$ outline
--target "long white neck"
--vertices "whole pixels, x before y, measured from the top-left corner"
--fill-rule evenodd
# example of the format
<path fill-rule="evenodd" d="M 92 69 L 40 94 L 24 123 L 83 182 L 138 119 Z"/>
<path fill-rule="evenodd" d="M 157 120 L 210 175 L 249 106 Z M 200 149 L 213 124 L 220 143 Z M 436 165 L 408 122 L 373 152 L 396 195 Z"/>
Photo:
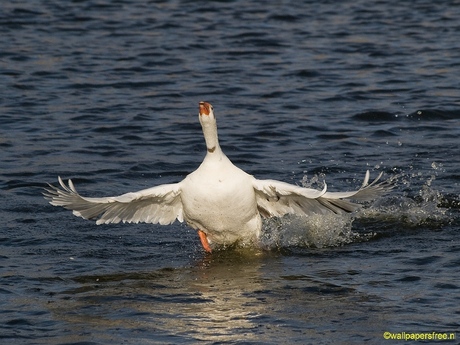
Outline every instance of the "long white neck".
<path fill-rule="evenodd" d="M 220 151 L 220 148 L 218 139 L 217 126 L 215 120 L 213 121 L 201 121 L 202 127 L 208 153 L 212 153 Z"/>

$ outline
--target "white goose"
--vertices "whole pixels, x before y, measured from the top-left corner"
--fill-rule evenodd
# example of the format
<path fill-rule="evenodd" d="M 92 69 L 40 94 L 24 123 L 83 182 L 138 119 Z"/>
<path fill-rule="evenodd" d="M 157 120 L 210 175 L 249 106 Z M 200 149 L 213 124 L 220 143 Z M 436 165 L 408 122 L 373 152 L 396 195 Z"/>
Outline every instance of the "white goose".
<path fill-rule="evenodd" d="M 90 198 L 79 195 L 70 179 L 66 186 L 60 177 L 58 179 L 62 189 L 51 185 L 44 194 L 45 198 L 50 200 L 50 204 L 72 210 L 74 215 L 87 219 L 99 218 L 96 224 L 104 224 L 124 222 L 133 223 L 143 222 L 148 223 L 170 224 L 177 220 L 181 222 L 186 221 L 188 225 L 197 230 L 204 249 L 209 253 L 215 245 L 228 245 L 237 242 L 244 244 L 255 243 L 260 234 L 262 225 L 261 217 L 279 217 L 287 214 L 308 215 L 314 213 L 332 213 L 352 212 L 360 206 L 344 199 L 351 199 L 359 201 L 371 200 L 392 187 L 390 181 L 378 182 L 382 173 L 369 185 L 369 171 L 367 171 L 361 188 L 356 191 L 346 192 L 327 192 L 327 186 L 322 190 L 309 189 L 274 180 L 258 180 L 237 167 L 228 159 L 219 146 L 216 121 L 211 104 L 204 102 L 199 102 L 199 118 L 206 142 L 207 154 L 198 169 L 186 176 L 180 183 L 162 185 L 113 197 Z"/>

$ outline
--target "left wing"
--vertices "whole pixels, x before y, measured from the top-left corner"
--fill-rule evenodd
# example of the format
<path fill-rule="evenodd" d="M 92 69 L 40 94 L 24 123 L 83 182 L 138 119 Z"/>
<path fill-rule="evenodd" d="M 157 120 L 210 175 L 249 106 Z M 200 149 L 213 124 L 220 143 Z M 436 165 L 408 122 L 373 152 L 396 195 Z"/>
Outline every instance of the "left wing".
<path fill-rule="evenodd" d="M 326 183 L 322 191 L 296 186 L 284 182 L 273 180 L 259 180 L 255 179 L 253 184 L 256 194 L 256 200 L 259 211 L 264 217 L 281 216 L 288 214 L 308 215 L 311 214 L 324 214 L 329 212 L 338 213 L 346 213 L 355 211 L 361 206 L 344 199 L 352 199 L 360 201 L 372 200 L 392 188 L 391 181 L 378 182 L 382 176 L 382 172 L 372 183 L 368 184 L 369 178 L 369 171 L 367 171 L 362 186 L 358 190 L 349 192 L 327 192 L 327 187 Z"/>

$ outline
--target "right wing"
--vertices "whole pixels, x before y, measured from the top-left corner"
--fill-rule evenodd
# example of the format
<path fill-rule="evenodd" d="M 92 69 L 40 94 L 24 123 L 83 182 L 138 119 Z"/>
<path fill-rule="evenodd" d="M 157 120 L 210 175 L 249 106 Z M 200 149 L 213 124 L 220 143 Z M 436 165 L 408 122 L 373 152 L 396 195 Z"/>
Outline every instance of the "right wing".
<path fill-rule="evenodd" d="M 176 219 L 183 223 L 183 210 L 180 195 L 180 183 L 161 185 L 154 187 L 113 197 L 91 198 L 83 197 L 77 192 L 71 180 L 68 180 L 68 187 L 59 176 L 58 178 L 61 188 L 50 185 L 43 194 L 47 200 L 49 200 L 51 205 L 60 206 L 73 211 L 74 215 L 79 216 L 85 219 L 94 219 L 100 216 L 96 223 L 101 224 L 117 223 L 121 222 L 134 223 L 144 222 L 145 223 L 158 223 L 164 225 L 173 223 Z"/>

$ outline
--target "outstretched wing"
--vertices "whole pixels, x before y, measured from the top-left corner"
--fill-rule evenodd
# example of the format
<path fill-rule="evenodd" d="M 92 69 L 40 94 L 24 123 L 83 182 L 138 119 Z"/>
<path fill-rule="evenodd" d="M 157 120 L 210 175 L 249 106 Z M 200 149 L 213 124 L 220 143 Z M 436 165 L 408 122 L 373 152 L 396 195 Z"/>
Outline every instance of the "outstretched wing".
<path fill-rule="evenodd" d="M 72 210 L 74 215 L 79 216 L 85 219 L 94 219 L 100 216 L 96 223 L 100 224 L 117 223 L 121 222 L 134 223 L 144 222 L 149 223 L 170 224 L 176 220 L 183 221 L 183 213 L 182 204 L 180 196 L 180 183 L 162 185 L 136 192 L 127 193 L 122 195 L 113 197 L 93 198 L 82 197 L 76 190 L 71 180 L 68 180 L 68 186 L 58 177 L 61 188 L 50 185 L 43 194 L 50 202 L 53 206 L 61 206 L 67 209 Z"/>
<path fill-rule="evenodd" d="M 352 212 L 361 206 L 344 199 L 351 199 L 359 201 L 371 200 L 391 189 L 392 187 L 391 181 L 378 182 L 382 176 L 382 172 L 372 183 L 368 184 L 369 178 L 369 171 L 367 171 L 362 186 L 358 190 L 349 192 L 327 192 L 327 187 L 326 183 L 322 191 L 292 185 L 284 182 L 273 180 L 254 180 L 254 186 L 258 208 L 260 212 L 264 217 L 280 216 L 287 214 L 307 215 L 312 214 L 324 214 L 329 212 L 338 213 Z"/>

